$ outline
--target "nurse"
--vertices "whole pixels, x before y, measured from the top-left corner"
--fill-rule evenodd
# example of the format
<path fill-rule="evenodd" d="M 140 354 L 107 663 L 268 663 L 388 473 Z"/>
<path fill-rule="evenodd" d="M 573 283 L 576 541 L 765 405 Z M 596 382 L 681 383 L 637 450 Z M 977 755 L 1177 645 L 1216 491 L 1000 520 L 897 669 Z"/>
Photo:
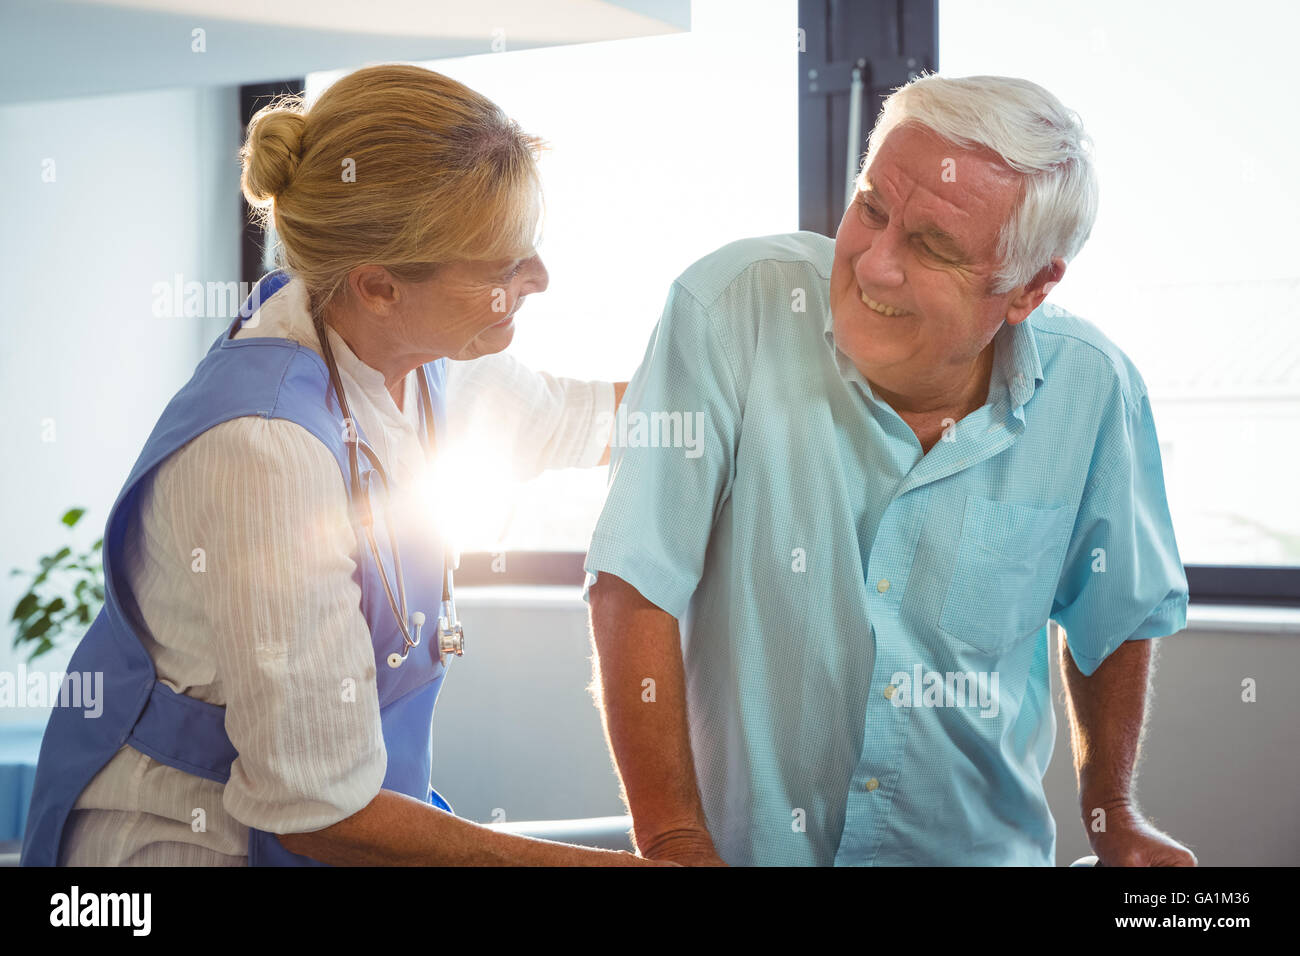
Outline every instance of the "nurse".
<path fill-rule="evenodd" d="M 22 859 L 25 865 L 319 865 L 382 864 L 649 865 L 633 854 L 574 847 L 500 833 L 459 818 L 430 784 L 432 712 L 446 669 L 435 640 L 446 544 L 420 490 L 433 484 L 421 437 L 446 435 L 447 359 L 470 360 L 505 350 L 513 335 L 513 316 L 528 294 L 546 289 L 547 272 L 533 249 L 540 202 L 536 138 L 526 135 L 489 100 L 445 76 L 410 65 L 366 67 L 339 80 L 307 110 L 289 100 L 254 116 L 242 154 L 244 193 L 275 228 L 284 268 L 268 276 L 163 413 L 109 514 L 104 545 L 106 605 L 78 647 L 67 669 L 104 674 L 103 712 L 93 720 L 70 708 L 55 708 L 43 739 Z M 429 616 L 421 644 L 408 649 L 382 581 L 395 579 L 391 533 L 401 554 L 406 606 Z M 356 436 L 376 453 L 392 489 L 387 501 L 367 456 L 354 478 L 348 438 Z M 357 485 L 370 487 L 380 565 L 360 529 Z M 591 458 L 591 441 L 569 441 L 574 459 Z"/>

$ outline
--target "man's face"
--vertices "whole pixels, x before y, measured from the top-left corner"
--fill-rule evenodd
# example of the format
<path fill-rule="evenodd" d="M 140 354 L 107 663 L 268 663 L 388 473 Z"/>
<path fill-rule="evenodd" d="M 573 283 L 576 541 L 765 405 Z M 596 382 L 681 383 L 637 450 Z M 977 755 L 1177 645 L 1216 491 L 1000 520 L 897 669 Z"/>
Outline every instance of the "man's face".
<path fill-rule="evenodd" d="M 995 297 L 989 291 L 998 265 L 995 248 L 999 229 L 1014 209 L 1020 179 L 990 151 L 959 149 L 925 128 L 906 126 L 893 129 L 874 157 L 866 176 L 867 188 L 857 192 L 838 229 L 831 281 L 831 305 L 836 343 L 870 382 L 890 392 L 923 400 L 958 392 L 970 381 L 973 364 L 1005 320 L 1020 321 L 1034 308 L 1021 309 L 1023 287 Z M 902 312 L 898 315 L 882 314 L 886 307 Z"/>

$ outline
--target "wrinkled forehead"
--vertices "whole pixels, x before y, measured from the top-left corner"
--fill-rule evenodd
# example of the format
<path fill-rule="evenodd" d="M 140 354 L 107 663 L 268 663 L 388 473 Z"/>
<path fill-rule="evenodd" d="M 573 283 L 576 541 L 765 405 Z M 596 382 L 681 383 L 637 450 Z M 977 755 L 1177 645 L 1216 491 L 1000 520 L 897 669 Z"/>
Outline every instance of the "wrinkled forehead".
<path fill-rule="evenodd" d="M 936 230 L 953 236 L 970 253 L 991 253 L 998 233 L 1015 208 L 1024 178 L 1005 164 L 997 153 L 984 147 L 967 147 L 952 143 L 926 127 L 915 124 L 904 124 L 892 130 L 877 150 L 857 186 L 876 196 L 891 216 L 896 214 L 895 206 L 901 201 L 905 228 L 926 231 Z"/>

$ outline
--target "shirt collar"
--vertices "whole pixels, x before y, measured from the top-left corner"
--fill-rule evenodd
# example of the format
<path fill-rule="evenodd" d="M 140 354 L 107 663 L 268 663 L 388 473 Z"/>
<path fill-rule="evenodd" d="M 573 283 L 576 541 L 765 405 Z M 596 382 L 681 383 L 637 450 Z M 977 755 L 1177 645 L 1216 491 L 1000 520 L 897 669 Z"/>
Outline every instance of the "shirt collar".
<path fill-rule="evenodd" d="M 1025 320 L 1015 324 L 1004 322 L 995 335 L 995 359 L 990 382 L 990 399 L 1006 395 L 1006 403 L 1012 414 L 1023 423 L 1023 407 L 1033 395 L 1038 385 L 1045 381 L 1032 323 L 1039 310 L 1035 309 Z M 850 360 L 838 348 L 834 339 L 834 326 L 831 311 L 827 308 L 825 314 L 824 337 L 842 374 L 859 381 L 865 389 L 874 392 Z"/>
<path fill-rule="evenodd" d="M 262 303 L 255 313 L 256 325 L 246 325 L 250 335 L 286 338 L 305 346 L 321 355 L 322 351 L 311 315 L 305 286 L 300 279 L 294 278 Z M 381 394 L 391 397 L 387 390 L 383 374 L 360 360 L 336 331 L 327 324 L 326 329 L 339 371 L 345 373 L 367 393 L 376 397 Z"/>
<path fill-rule="evenodd" d="M 1044 378 L 1032 322 L 1038 310 L 1034 310 L 1022 321 L 1013 325 L 1005 321 L 995 336 L 995 372 L 1000 378 L 1008 396 L 1009 407 L 1020 421 L 1024 421 L 1023 408 Z"/>

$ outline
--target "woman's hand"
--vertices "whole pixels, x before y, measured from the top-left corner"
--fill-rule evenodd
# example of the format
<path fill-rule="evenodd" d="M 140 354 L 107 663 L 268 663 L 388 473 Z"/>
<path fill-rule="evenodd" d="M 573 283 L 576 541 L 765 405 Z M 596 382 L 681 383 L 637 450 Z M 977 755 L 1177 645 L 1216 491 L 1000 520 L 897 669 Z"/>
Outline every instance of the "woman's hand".
<path fill-rule="evenodd" d="M 645 857 L 649 859 L 672 862 L 685 866 L 728 866 L 719 856 L 708 831 L 692 830 L 673 830 L 652 840 L 642 851 Z"/>
<path fill-rule="evenodd" d="M 652 859 L 640 856 L 636 854 L 626 853 L 625 855 L 629 857 L 636 862 L 631 862 L 625 865 L 633 865 L 659 867 L 681 867 L 685 864 L 666 859 Z"/>
<path fill-rule="evenodd" d="M 279 840 L 289 851 L 337 866 L 654 866 L 679 865 L 674 858 L 645 858 L 626 851 L 595 849 L 516 835 L 487 828 L 400 793 L 381 789 L 374 799 L 357 813 L 319 831 L 279 835 Z"/>

